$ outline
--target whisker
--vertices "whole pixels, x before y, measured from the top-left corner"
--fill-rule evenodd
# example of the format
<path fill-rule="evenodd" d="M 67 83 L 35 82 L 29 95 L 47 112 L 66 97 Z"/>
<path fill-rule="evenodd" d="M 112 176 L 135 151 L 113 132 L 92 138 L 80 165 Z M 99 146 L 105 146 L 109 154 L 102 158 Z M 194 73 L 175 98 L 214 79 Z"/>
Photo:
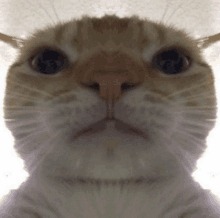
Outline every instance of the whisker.
<path fill-rule="evenodd" d="M 54 24 L 56 25 L 55 21 L 53 19 L 48 12 L 49 11 L 46 11 L 44 7 L 43 7 L 41 3 L 40 4 L 38 0 L 38 2 L 39 8 L 43 10 L 47 16 L 51 19 Z"/>
<path fill-rule="evenodd" d="M 168 22 L 171 18 L 171 17 L 175 15 L 177 11 L 180 11 L 178 10 L 182 9 L 182 2 L 180 2 L 176 8 L 175 7 L 172 13 L 170 13 L 170 15 L 167 20 L 165 20 L 162 22 L 168 24 Z"/>
<path fill-rule="evenodd" d="M 212 99 L 216 99 L 214 95 L 209 92 L 205 92 L 207 93 L 203 92 L 205 93 L 193 95 L 181 97 L 182 96 L 177 96 L 179 97 L 174 104 L 184 103 L 185 102 L 189 101 L 193 101 L 201 99 L 203 100 Z"/>
<path fill-rule="evenodd" d="M 170 7 L 170 0 L 167 0 L 166 3 L 166 7 L 162 16 L 160 20 L 161 20 L 162 23 L 164 20 L 165 15 L 166 17 L 167 12 Z M 172 0 L 171 1 L 172 3 Z"/>
<path fill-rule="evenodd" d="M 26 116 L 28 115 L 32 115 L 35 114 L 36 116 L 36 113 L 42 113 L 42 111 L 40 108 L 39 110 L 36 109 L 32 109 L 26 108 L 19 110 L 9 110 L 6 108 L 8 114 L 12 115 L 10 116 L 18 115 L 22 115 L 22 114 Z M 43 112 L 46 114 L 51 114 L 51 112 L 47 112 L 46 110 L 44 111 Z M 34 108 L 33 106 L 32 108 Z"/>
<path fill-rule="evenodd" d="M 196 114 L 200 113 L 202 114 L 206 112 L 206 110 L 209 115 L 210 113 L 210 108 L 211 110 L 216 109 L 216 106 L 206 106 L 202 105 L 204 106 L 196 106 L 180 107 L 176 106 L 178 107 L 175 106 L 175 109 L 178 109 L 178 111 L 183 112 L 195 112 L 196 110 Z M 183 109 L 184 107 L 184 111 Z"/>
<path fill-rule="evenodd" d="M 189 87 L 187 87 L 181 90 L 177 91 L 174 92 L 167 96 L 168 97 L 172 97 L 178 95 L 187 91 L 196 90 L 197 88 L 201 88 L 201 86 L 206 85 L 207 87 L 207 85 L 212 83 L 213 82 L 207 83 L 208 82 L 204 80 L 204 82 L 196 85 L 193 85 Z"/>
<path fill-rule="evenodd" d="M 188 173 L 191 173 L 191 169 L 190 168 L 189 169 L 190 163 L 188 167 L 185 157 L 186 157 L 186 152 L 189 155 L 194 156 L 188 152 L 185 148 L 184 150 L 184 146 L 181 146 L 179 140 L 176 145 L 180 145 L 175 147 L 170 145 L 171 142 L 175 140 L 173 138 L 171 141 L 170 136 L 168 136 L 166 132 L 161 130 L 162 129 L 158 129 L 158 133 L 162 136 L 163 136 L 163 138 L 168 140 L 168 142 L 164 141 L 164 140 L 161 142 L 168 150 L 173 156 L 175 159 L 179 159 L 176 161 L 181 164 Z M 191 159 L 196 159 L 194 158 L 193 158 Z"/>
<path fill-rule="evenodd" d="M 21 146 L 18 148 L 15 149 L 19 151 L 26 145 L 24 144 L 28 144 L 28 141 L 32 141 L 30 142 L 34 141 L 33 138 L 33 137 L 37 138 L 39 138 L 34 136 L 42 135 L 44 134 L 44 131 L 41 130 L 43 129 L 43 128 L 38 131 L 31 131 L 35 133 L 29 134 L 22 139 L 17 140 L 20 142 L 18 143 L 22 143 L 22 146 Z"/>
<path fill-rule="evenodd" d="M 191 134 L 191 132 L 185 131 L 182 129 L 178 128 L 174 131 L 177 132 L 178 132 L 186 136 L 187 136 L 187 139 L 189 137 L 194 139 L 195 141 L 203 143 L 204 141 L 203 140 L 198 138 Z"/>
<path fill-rule="evenodd" d="M 32 175 L 37 168 L 43 160 L 44 160 L 51 150 L 53 150 L 56 145 L 56 143 L 49 143 L 50 144 L 44 142 L 43 144 L 42 142 L 42 147 L 41 145 L 39 151 L 38 149 L 38 153 L 36 156 L 36 153 L 33 154 L 33 155 L 35 158 L 35 160 L 37 156 L 39 159 L 38 155 L 41 153 L 43 154 L 42 155 L 35 165 L 30 172 L 30 175 Z M 58 137 L 57 136 L 59 132 L 60 131 L 58 131 L 54 133 L 53 137 L 49 137 L 51 138 L 46 141 L 49 142 L 50 140 L 50 142 L 54 139 Z M 45 144 L 47 144 L 47 147 L 49 148 L 46 148 Z M 46 150 L 43 153 L 42 152 L 42 150 Z M 31 159 L 33 158 L 31 157 L 30 157 Z"/>
<path fill-rule="evenodd" d="M 23 114 L 25 110 L 25 113 L 29 111 L 31 112 L 36 111 L 36 112 L 41 111 L 43 111 L 39 109 L 43 109 L 45 108 L 43 107 L 38 109 L 40 110 L 37 110 L 36 106 L 3 106 L 3 109 L 10 111 L 23 112 Z"/>
<path fill-rule="evenodd" d="M 30 6 L 29 10 L 30 10 L 39 16 L 42 17 L 42 15 L 41 11 L 39 14 L 39 11 L 36 10 L 36 6 L 32 4 L 29 0 L 26 0 L 27 4 L 28 2 L 31 7 L 32 5 L 32 8 L 35 8 L 33 9 L 32 10 Z M 46 13 L 43 13 L 44 16 L 46 14 L 55 25 L 55 22 L 54 21 L 44 8 L 42 8 L 42 4 L 41 6 L 40 4 L 41 7 L 38 8 L 40 8 Z M 39 3 L 37 4 L 39 5 Z"/>
<path fill-rule="evenodd" d="M 198 121 L 187 120 L 187 123 L 185 119 L 185 121 L 182 121 L 181 127 L 182 126 L 185 124 L 187 127 L 187 132 L 188 130 L 192 131 L 192 130 L 197 133 L 200 133 L 200 130 L 199 129 L 195 129 L 195 127 L 202 127 L 203 129 L 207 129 L 209 130 L 213 124 L 213 122 L 207 121 L 204 123 L 205 122 L 200 122 L 197 120 Z M 192 125 L 194 126 L 191 126 Z"/>
<path fill-rule="evenodd" d="M 40 93 L 47 96 L 50 96 L 50 94 L 42 90 L 40 90 L 32 86 L 31 87 L 25 84 L 22 84 L 22 85 L 19 83 L 10 79 L 8 80 L 11 81 L 15 84 L 19 85 L 20 87 L 25 88 L 28 90 L 31 90 L 32 92 L 35 91 L 36 93 Z M 10 92 L 10 89 L 9 90 Z"/>
<path fill-rule="evenodd" d="M 202 100 L 215 99 L 215 96 L 207 95 L 208 96 L 198 94 L 198 95 L 191 96 L 189 97 L 185 97 L 180 100 L 179 99 L 173 104 L 187 103 L 185 102 L 199 100 L 201 99 Z"/>
<path fill-rule="evenodd" d="M 15 123 L 14 124 L 13 121 L 11 121 L 7 122 L 6 120 L 6 124 L 7 123 L 13 123 L 13 125 L 13 129 L 14 128 L 22 127 L 27 128 L 27 126 L 31 124 L 32 125 L 39 123 L 35 121 L 37 120 L 35 119 L 29 119 L 26 121 L 25 119 L 25 124 L 20 122 L 19 123 Z M 23 130 L 16 130 L 16 133 L 20 133 L 18 132 L 21 131 L 23 132 Z M 29 127 L 28 130 L 32 129 L 33 128 L 37 128 L 35 127 Z M 17 120 L 18 119 L 14 119 L 15 121 L 16 122 Z"/>
<path fill-rule="evenodd" d="M 177 103 L 186 102 L 190 100 L 194 100 L 203 99 L 203 100 L 210 99 L 215 99 L 215 96 L 212 95 L 207 92 L 207 93 L 200 94 L 191 96 L 184 97 L 184 99 L 180 100 L 182 101 L 178 100 Z"/>
<path fill-rule="evenodd" d="M 179 111 L 179 113 L 182 113 L 182 117 L 183 115 L 185 119 L 201 119 L 205 120 L 205 121 L 209 119 L 213 120 L 217 120 L 212 116 L 216 116 L 215 115 L 214 113 L 206 112 L 198 112 L 198 113 L 194 111 Z M 210 118 L 213 117 L 213 119 Z M 197 122 L 199 122 L 198 120 Z M 205 116 L 207 117 L 204 117 Z"/>
<path fill-rule="evenodd" d="M 54 1 L 49 0 L 50 2 L 56 17 L 59 22 L 60 20 L 58 16 L 57 12 L 54 5 Z"/>
<path fill-rule="evenodd" d="M 31 102 L 43 102 L 43 100 L 39 97 L 32 97 L 29 95 L 13 93 L 13 94 L 8 93 L 7 96 L 6 100 L 7 98 L 7 100 L 12 99 L 16 99 L 14 98 L 22 100 L 27 100 Z"/>

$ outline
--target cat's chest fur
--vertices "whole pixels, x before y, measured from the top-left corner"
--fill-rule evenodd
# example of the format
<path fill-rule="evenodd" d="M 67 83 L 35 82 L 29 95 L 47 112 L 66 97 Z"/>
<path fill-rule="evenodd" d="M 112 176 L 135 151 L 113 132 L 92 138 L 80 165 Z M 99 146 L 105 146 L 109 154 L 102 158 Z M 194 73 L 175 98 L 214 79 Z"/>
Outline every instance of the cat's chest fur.
<path fill-rule="evenodd" d="M 58 25 L 38 32 L 25 42 L 18 60 L 11 67 L 8 74 L 5 101 L 5 114 L 6 124 L 15 137 L 15 147 L 23 159 L 30 174 L 30 178 L 22 187 L 16 197 L 18 204 L 37 210 L 41 206 L 42 217 L 52 217 L 54 213 L 66 218 L 73 217 L 133 217 L 183 217 L 187 214 L 196 212 L 197 208 L 207 196 L 191 178 L 190 175 L 205 146 L 205 140 L 214 123 L 216 108 L 214 81 L 211 69 L 201 56 L 196 43 L 183 32 L 135 17 L 121 19 L 114 16 L 106 16 L 100 19 L 85 17 L 81 20 Z M 206 206 L 200 208 L 198 214 L 210 213 Z M 27 194 L 30 198 L 19 199 Z M 49 202 L 47 208 L 43 202 Z M 191 202 L 192 197 L 197 200 Z M 30 202 L 36 202 L 35 206 Z"/>
<path fill-rule="evenodd" d="M 80 217 L 85 218 L 97 218 L 110 217 L 131 218 L 148 217 L 153 218 L 162 217 L 167 218 L 174 217 L 178 217 L 182 214 L 187 214 L 196 213 L 195 217 L 210 213 L 215 214 L 215 212 L 210 210 L 208 205 L 216 206 L 216 203 L 203 192 L 199 190 L 200 186 L 196 184 L 183 172 L 179 178 L 172 177 L 166 178 L 158 178 L 154 180 L 145 180 L 145 182 L 135 183 L 131 181 L 122 181 L 117 184 L 108 184 L 108 182 L 99 182 L 95 180 L 80 183 L 70 179 L 66 179 L 62 177 L 58 178 L 43 178 L 37 177 L 37 174 L 28 181 L 28 183 L 20 188 L 20 194 L 16 195 L 17 203 L 17 207 L 14 211 L 15 214 L 19 212 L 21 206 L 28 208 L 27 212 L 36 211 L 39 217 L 55 217 L 76 218 Z M 206 201 L 205 209 L 199 206 Z M 24 216 L 26 211 L 24 210 Z"/>

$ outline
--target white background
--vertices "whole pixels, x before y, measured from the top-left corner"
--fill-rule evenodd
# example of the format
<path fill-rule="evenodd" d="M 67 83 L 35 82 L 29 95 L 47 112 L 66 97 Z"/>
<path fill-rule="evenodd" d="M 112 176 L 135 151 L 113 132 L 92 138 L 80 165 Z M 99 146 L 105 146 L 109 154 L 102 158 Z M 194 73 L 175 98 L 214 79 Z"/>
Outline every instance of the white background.
<path fill-rule="evenodd" d="M 162 21 L 167 24 L 171 24 L 179 28 L 185 29 L 188 33 L 196 38 L 212 35 L 220 32 L 220 0 L 139 0 L 64 0 L 60 1 L 56 0 L 0 0 L 0 32 L 6 34 L 23 38 L 28 36 L 34 29 L 45 27 L 46 25 L 55 23 L 59 20 L 65 21 L 75 17 L 80 17 L 85 14 L 99 17 L 105 14 L 116 14 L 121 17 L 135 14 L 156 21 Z M 0 114 L 0 197 L 7 193 L 10 189 L 17 188 L 20 184 L 28 175 L 22 168 L 22 161 L 18 158 L 13 150 L 13 140 L 9 132 L 5 127 L 3 122 L 2 101 L 4 95 L 5 83 L 5 77 L 8 67 L 14 60 L 16 56 L 16 51 L 3 43 L 0 42 Z M 216 128 L 213 130 L 208 138 L 208 148 L 203 158 L 198 161 L 198 168 L 193 175 L 197 181 L 199 181 L 204 188 L 210 189 L 220 197 L 220 145 L 219 147 L 220 136 L 219 125 L 217 120 Z M 203 51 L 205 56 L 212 67 L 216 78 L 216 91 L 220 97 L 220 43 L 217 43 Z"/>

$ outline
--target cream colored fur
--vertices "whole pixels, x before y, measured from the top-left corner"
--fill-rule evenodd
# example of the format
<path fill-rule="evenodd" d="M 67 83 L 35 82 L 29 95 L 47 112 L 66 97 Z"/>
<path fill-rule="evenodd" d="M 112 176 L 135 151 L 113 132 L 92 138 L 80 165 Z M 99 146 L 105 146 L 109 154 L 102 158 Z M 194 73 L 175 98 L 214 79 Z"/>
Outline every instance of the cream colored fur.
<path fill-rule="evenodd" d="M 216 117 L 216 100 L 213 75 L 210 67 L 202 57 L 195 41 L 182 31 L 135 17 L 122 19 L 115 16 L 106 16 L 101 18 L 84 17 L 80 20 L 76 20 L 38 31 L 25 42 L 18 58 L 9 70 L 4 104 L 5 120 L 15 139 L 15 148 L 25 162 L 30 177 L 19 189 L 11 192 L 1 207 L 1 218 L 11 217 L 28 218 L 36 217 L 47 218 L 184 218 L 220 217 L 220 207 L 215 197 L 192 179 L 191 174 L 198 159 L 206 148 L 206 138 L 209 132 L 213 128 Z M 46 48 L 57 50 L 69 60 L 67 66 L 57 73 L 52 75 L 43 74 L 35 70 L 38 52 Z M 185 70 L 176 74 L 169 75 L 156 68 L 153 61 L 158 53 L 172 49 L 177 49 L 183 53 Z M 133 86 L 129 88 L 123 88 L 123 84 Z M 99 84 L 99 89 L 95 88 L 94 83 Z"/>

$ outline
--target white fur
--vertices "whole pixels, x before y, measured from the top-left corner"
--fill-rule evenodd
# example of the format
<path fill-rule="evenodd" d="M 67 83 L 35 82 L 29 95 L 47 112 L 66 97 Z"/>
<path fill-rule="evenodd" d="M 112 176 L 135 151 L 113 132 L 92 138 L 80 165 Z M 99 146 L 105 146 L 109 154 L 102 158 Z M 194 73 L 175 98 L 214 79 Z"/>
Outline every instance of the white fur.
<path fill-rule="evenodd" d="M 70 92 L 45 100 L 33 96 L 31 100 L 37 105 L 10 112 L 11 119 L 6 120 L 8 128 L 12 131 L 16 139 L 15 147 L 25 162 L 30 175 L 29 179 L 17 190 L 12 192 L 5 200 L 1 208 L 0 218 L 18 217 L 23 218 L 122 218 L 216 218 L 220 217 L 220 205 L 212 194 L 204 190 L 191 178 L 191 174 L 197 160 L 205 148 L 205 138 L 215 123 L 209 121 L 215 117 L 215 109 L 210 107 L 207 113 L 202 110 L 211 92 L 203 91 L 202 84 L 196 85 L 201 91 L 201 95 L 197 94 L 196 99 L 201 102 L 201 108 L 186 106 L 187 99 L 181 96 L 181 92 L 187 91 L 188 87 L 183 90 L 174 92 L 171 102 L 151 92 L 143 85 L 127 91 L 123 95 L 114 105 L 114 113 L 115 121 L 101 122 L 106 116 L 107 104 L 95 91 L 78 86 Z M 60 46 L 74 61 L 78 54 L 65 42 L 70 36 L 65 34 Z M 204 63 L 195 62 L 188 75 L 210 71 Z M 31 72 L 25 61 L 12 67 L 10 74 L 22 71 L 23 75 Z M 161 48 L 153 44 L 143 51 L 143 58 L 148 61 L 152 59 L 152 54 Z M 20 94 L 8 89 L 8 100 L 11 97 L 26 98 Z M 86 133 L 75 136 L 90 125 L 96 132 L 92 134 Z M 48 94 L 43 90 L 34 90 L 39 93 Z M 43 40 L 44 44 L 53 36 Z M 24 85 L 26 89 L 32 89 L 32 87 Z M 139 134 L 133 132 L 138 129 Z M 37 46 L 43 42 L 39 41 Z M 195 90 L 190 90 L 192 94 Z M 202 138 L 197 137 L 196 133 Z M 57 84 L 49 84 L 53 86 Z"/>

